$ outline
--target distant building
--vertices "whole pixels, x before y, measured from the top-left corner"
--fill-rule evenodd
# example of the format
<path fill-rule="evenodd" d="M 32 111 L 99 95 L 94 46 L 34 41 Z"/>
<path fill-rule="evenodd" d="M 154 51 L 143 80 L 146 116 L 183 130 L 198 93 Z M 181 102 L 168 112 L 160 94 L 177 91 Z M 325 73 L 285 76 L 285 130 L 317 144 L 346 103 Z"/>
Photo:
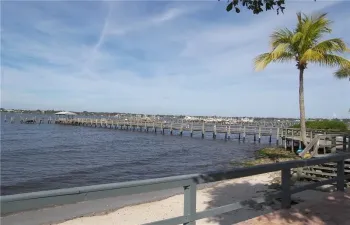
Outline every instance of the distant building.
<path fill-rule="evenodd" d="M 246 117 L 245 118 L 241 118 L 241 121 L 244 122 L 254 122 L 254 121 L 253 117 L 252 119 L 250 119 Z"/>

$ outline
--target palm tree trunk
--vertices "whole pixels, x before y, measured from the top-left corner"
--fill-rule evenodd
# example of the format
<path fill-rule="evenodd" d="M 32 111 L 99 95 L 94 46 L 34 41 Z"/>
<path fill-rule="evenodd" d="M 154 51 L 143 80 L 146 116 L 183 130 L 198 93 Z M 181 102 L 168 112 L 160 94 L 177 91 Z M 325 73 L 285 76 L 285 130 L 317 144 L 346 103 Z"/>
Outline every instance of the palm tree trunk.
<path fill-rule="evenodd" d="M 303 80 L 304 68 L 300 68 L 299 71 L 299 100 L 300 116 L 301 138 L 302 141 L 304 145 L 307 145 L 306 136 L 306 131 L 305 114 L 304 95 L 304 84 Z"/>

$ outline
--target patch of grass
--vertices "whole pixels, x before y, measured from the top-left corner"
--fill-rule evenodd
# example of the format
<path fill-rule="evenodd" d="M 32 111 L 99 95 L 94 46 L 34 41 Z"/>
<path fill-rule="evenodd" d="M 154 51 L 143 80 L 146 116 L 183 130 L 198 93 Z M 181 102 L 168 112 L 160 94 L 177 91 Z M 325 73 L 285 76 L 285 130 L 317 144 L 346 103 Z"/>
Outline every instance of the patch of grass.
<path fill-rule="evenodd" d="M 261 149 L 256 152 L 256 157 L 259 158 L 267 158 L 272 160 L 285 159 L 299 159 L 299 158 L 295 153 L 284 149 L 285 148 L 281 148 L 275 147 L 277 148 L 265 148 Z"/>
<path fill-rule="evenodd" d="M 300 157 L 294 153 L 284 149 L 285 148 L 281 148 L 275 147 L 277 148 L 264 148 L 259 150 L 255 152 L 255 159 L 253 160 L 248 160 L 244 162 L 233 162 L 232 164 L 246 167 L 273 163 L 287 161 L 300 159 Z"/>

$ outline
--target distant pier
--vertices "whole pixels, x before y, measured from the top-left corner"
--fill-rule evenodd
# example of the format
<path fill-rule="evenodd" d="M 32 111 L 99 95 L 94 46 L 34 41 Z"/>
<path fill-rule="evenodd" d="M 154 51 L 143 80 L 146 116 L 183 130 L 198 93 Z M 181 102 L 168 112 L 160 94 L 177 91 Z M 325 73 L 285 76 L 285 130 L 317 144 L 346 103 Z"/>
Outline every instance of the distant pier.
<path fill-rule="evenodd" d="M 184 132 L 189 133 L 190 138 L 199 133 L 202 138 L 205 138 L 207 133 L 210 133 L 213 139 L 216 139 L 218 134 L 222 134 L 225 140 L 232 139 L 232 138 L 245 141 L 249 135 L 255 142 L 261 142 L 262 137 L 267 137 L 269 143 L 272 143 L 273 136 L 278 144 L 281 137 L 280 134 L 280 127 L 273 127 L 257 126 L 238 124 L 222 124 L 199 122 L 170 122 L 148 121 L 130 121 L 114 119 L 101 119 L 79 118 L 70 119 L 62 118 L 55 121 L 56 124 L 81 126 L 98 127 L 113 129 L 132 131 L 146 132 L 159 133 L 164 135 L 166 134 L 183 136 Z"/>

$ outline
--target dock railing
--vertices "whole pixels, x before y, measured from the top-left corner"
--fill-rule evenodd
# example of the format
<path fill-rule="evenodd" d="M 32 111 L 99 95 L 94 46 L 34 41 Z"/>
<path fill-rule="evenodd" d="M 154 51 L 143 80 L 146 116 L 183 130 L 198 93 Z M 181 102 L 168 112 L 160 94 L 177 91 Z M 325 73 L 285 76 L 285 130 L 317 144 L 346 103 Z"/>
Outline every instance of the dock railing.
<path fill-rule="evenodd" d="M 198 184 L 220 181 L 277 171 L 281 171 L 281 191 L 275 193 L 263 198 L 257 199 L 253 199 L 257 203 L 262 203 L 270 199 L 281 198 L 281 208 L 287 208 L 291 207 L 291 195 L 308 189 L 312 189 L 322 185 L 335 183 L 338 191 L 344 191 L 345 180 L 350 179 L 350 175 L 344 175 L 344 160 L 349 159 L 350 153 L 341 153 L 319 158 L 283 162 L 272 164 L 261 165 L 245 168 L 237 168 L 233 170 L 203 174 L 195 174 L 169 177 L 137 181 L 124 182 L 80 187 L 11 195 L 1 196 L 0 200 L 1 204 L 1 214 L 3 215 L 48 207 L 98 199 L 156 191 L 179 187 L 183 187 L 184 191 L 184 212 L 183 216 L 176 217 L 151 223 L 149 224 L 183 224 L 192 225 L 199 219 L 211 217 L 228 212 L 237 210 L 243 207 L 244 203 L 234 203 L 218 207 L 205 210 L 200 212 L 196 212 L 196 192 Z M 321 164 L 328 162 L 337 162 L 337 170 L 336 177 L 326 180 L 301 186 L 291 187 L 291 169 Z"/>

